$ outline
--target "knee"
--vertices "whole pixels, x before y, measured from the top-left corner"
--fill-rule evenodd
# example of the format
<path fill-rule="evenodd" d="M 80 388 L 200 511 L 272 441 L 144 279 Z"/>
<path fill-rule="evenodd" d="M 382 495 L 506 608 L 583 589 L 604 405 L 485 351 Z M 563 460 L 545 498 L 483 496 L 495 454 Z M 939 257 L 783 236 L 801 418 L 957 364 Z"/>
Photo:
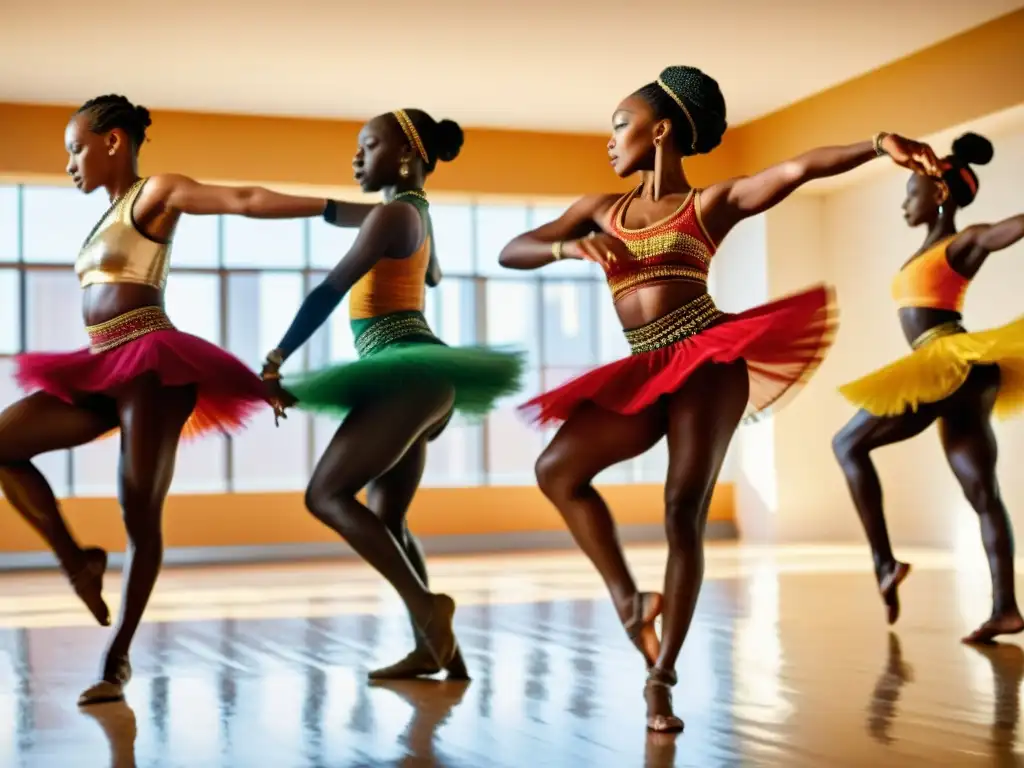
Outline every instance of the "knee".
<path fill-rule="evenodd" d="M 846 465 L 856 460 L 858 456 L 861 452 L 861 448 L 855 434 L 847 428 L 843 428 L 832 437 L 832 447 L 833 453 L 837 460 L 842 465 Z"/>
<path fill-rule="evenodd" d="M 305 492 L 305 504 L 310 513 L 319 520 L 336 529 L 340 526 L 344 527 L 346 520 L 345 516 L 337 514 L 337 504 L 335 503 L 339 496 L 346 495 L 354 497 L 355 491 L 350 492 L 340 488 L 336 482 L 332 482 L 315 474 Z"/>
<path fill-rule="evenodd" d="M 1003 508 L 995 477 L 978 474 L 961 480 L 962 488 L 966 499 L 979 514 L 986 514 L 994 511 L 998 512 Z"/>
<path fill-rule="evenodd" d="M 699 544 L 703 536 L 707 504 L 709 495 L 706 489 L 685 487 L 666 489 L 665 506 L 665 520 L 667 540 L 671 548 L 691 548 Z"/>
<path fill-rule="evenodd" d="M 540 456 L 535 465 L 535 474 L 539 488 L 549 500 L 553 501 L 571 496 L 582 485 L 587 484 L 574 477 L 569 464 L 560 451 L 547 449 Z"/>

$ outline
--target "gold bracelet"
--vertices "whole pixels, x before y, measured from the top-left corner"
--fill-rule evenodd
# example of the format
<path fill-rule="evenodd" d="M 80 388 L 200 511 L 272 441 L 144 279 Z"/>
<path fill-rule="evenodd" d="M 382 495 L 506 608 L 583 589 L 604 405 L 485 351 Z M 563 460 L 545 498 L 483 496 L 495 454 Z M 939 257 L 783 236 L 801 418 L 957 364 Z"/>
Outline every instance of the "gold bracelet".
<path fill-rule="evenodd" d="M 882 142 L 891 134 L 883 131 L 875 134 L 872 140 L 873 149 L 878 157 L 889 155 L 882 146 Z"/>
<path fill-rule="evenodd" d="M 281 379 L 281 374 L 277 371 L 270 371 L 266 370 L 261 371 L 260 378 L 262 381 L 279 380 Z"/>
<path fill-rule="evenodd" d="M 557 261 L 563 259 L 563 253 L 562 251 L 564 243 L 561 241 L 557 241 L 552 244 L 551 249 L 551 253 L 553 258 Z"/>

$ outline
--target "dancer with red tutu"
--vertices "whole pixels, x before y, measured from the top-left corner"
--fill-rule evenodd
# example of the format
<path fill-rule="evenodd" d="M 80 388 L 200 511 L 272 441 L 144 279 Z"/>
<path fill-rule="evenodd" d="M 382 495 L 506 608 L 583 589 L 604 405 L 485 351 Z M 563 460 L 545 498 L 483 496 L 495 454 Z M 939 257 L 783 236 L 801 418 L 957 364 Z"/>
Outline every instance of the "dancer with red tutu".
<path fill-rule="evenodd" d="M 744 414 L 753 417 L 792 393 L 816 370 L 830 344 L 836 325 L 831 290 L 822 286 L 730 316 L 718 311 L 705 286 L 711 259 L 722 240 L 739 221 L 769 210 L 810 180 L 843 173 L 885 154 L 903 166 L 935 172 L 935 158 L 927 146 L 887 133 L 849 146 L 819 148 L 750 177 L 732 179 L 701 190 L 692 187 L 683 172 L 682 158 L 714 150 L 726 130 L 726 104 L 715 80 L 692 67 L 670 67 L 656 80 L 625 99 L 614 112 L 608 151 L 618 176 L 644 173 L 643 183 L 628 195 L 593 195 L 577 201 L 560 219 L 513 239 L 500 254 L 503 267 L 534 270 L 563 258 L 591 259 L 603 268 L 633 355 L 602 366 L 530 401 L 521 408 L 540 424 L 562 424 L 537 462 L 539 488 L 558 507 L 575 539 L 603 576 L 624 627 L 644 656 L 649 669 L 645 691 L 649 730 L 680 731 L 684 723 L 673 714 L 670 687 L 676 683 L 675 664 L 690 624 L 703 576 L 703 533 L 711 494 L 732 435 Z M 601 470 L 645 452 L 664 436 L 668 439 L 669 467 L 665 491 L 669 551 L 664 594 L 639 593 L 624 558 L 611 515 L 591 482 Z M 653 622 L 664 606 L 663 639 L 660 643 Z"/>
<path fill-rule="evenodd" d="M 428 443 L 439 436 L 456 410 L 471 417 L 486 414 L 500 398 L 518 391 L 524 355 L 485 347 L 449 347 L 434 335 L 423 314 L 426 284 L 436 285 L 441 276 L 436 260 L 425 184 L 439 161 L 453 161 L 462 149 L 463 130 L 449 119 L 438 122 L 421 110 L 410 109 L 381 114 L 362 127 L 353 165 L 356 180 L 365 192 L 381 192 L 383 200 L 365 220 L 350 250 L 304 302 L 278 346 L 268 354 L 262 373 L 278 413 L 293 402 L 303 409 L 339 417 L 342 422 L 317 465 L 305 496 L 310 512 L 339 535 L 395 588 L 408 610 L 416 643 L 414 650 L 395 663 L 369 673 L 371 679 L 404 679 L 446 672 L 450 679 L 469 676 L 453 631 L 454 602 L 449 596 L 430 592 L 424 556 L 405 518 L 424 473 Z M 281 384 L 280 366 L 331 316 L 346 294 L 358 361 L 333 364 Z M 367 488 L 366 505 L 356 494 Z"/>
<path fill-rule="evenodd" d="M 888 365 L 840 388 L 840 392 L 859 410 L 833 439 L 833 447 L 872 549 L 876 578 L 890 625 L 899 617 L 898 587 L 910 572 L 910 565 L 895 560 L 884 516 L 881 485 L 870 454 L 878 448 L 911 439 L 938 421 L 940 440 L 951 470 L 978 516 L 991 576 L 993 602 L 990 617 L 962 640 L 967 643 L 987 643 L 1000 635 L 1024 632 L 1024 623 L 1015 594 L 1013 528 L 1000 493 L 996 470 L 998 447 L 990 422 L 993 414 L 1004 418 L 1018 414 L 1024 404 L 1024 316 L 998 328 L 968 333 L 963 326 L 962 308 L 970 282 L 993 252 L 1002 250 L 1024 239 L 1024 215 L 957 231 L 956 212 L 974 201 L 980 184 L 971 166 L 989 163 L 994 152 L 990 141 L 970 132 L 954 141 L 951 155 L 943 159 L 941 180 L 916 174 L 909 177 L 903 211 L 908 226 L 927 228 L 922 246 L 898 272 L 892 286 L 900 323 L 912 351 Z"/>
<path fill-rule="evenodd" d="M 148 111 L 121 96 L 109 95 L 87 101 L 72 117 L 65 132 L 69 175 L 84 194 L 103 187 L 112 203 L 85 239 L 75 265 L 83 290 L 83 311 L 90 347 L 69 353 L 25 353 L 16 358 L 18 382 L 32 393 L 0 413 L 0 484 L 7 499 L 49 544 L 76 592 L 102 626 L 111 622 L 101 589 L 108 556 L 101 549 L 80 547 L 66 526 L 50 486 L 31 460 L 40 454 L 82 445 L 121 429 L 120 497 L 128 540 L 123 597 L 117 628 L 106 652 L 100 681 L 81 694 L 81 705 L 120 699 L 130 677 L 129 650 L 161 567 L 163 547 L 161 528 L 162 507 L 172 479 L 179 438 L 235 428 L 269 403 L 263 384 L 242 362 L 208 342 L 175 329 L 163 308 L 164 288 L 169 269 L 172 236 L 181 214 L 237 214 L 260 218 L 312 217 L 324 213 L 328 200 L 281 195 L 261 188 L 209 186 L 175 174 L 140 178 L 137 169 L 138 152 L 151 122 Z M 347 215 L 356 221 L 367 206 L 343 207 Z"/>

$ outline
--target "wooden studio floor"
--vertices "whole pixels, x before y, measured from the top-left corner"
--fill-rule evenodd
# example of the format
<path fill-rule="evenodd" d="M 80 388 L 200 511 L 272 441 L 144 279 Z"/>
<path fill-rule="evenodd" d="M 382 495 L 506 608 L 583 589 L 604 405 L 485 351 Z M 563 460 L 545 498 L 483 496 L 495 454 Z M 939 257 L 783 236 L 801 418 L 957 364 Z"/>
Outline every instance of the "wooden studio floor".
<path fill-rule="evenodd" d="M 917 566 L 903 589 L 904 614 L 896 634 L 888 633 L 862 548 L 748 548 L 725 544 L 709 546 L 707 582 L 681 663 L 676 699 L 687 730 L 677 738 L 646 735 L 641 694 L 644 672 L 585 560 L 575 553 L 434 559 L 434 584 L 458 599 L 457 630 L 474 680 L 467 684 L 421 682 L 369 687 L 365 670 L 403 655 L 411 639 L 397 600 L 368 568 L 337 563 L 168 570 L 135 646 L 127 703 L 78 710 L 75 696 L 92 678 L 108 631 L 91 625 L 57 574 L 0 575 L 0 766 L 154 766 L 286 768 L 305 766 L 599 767 L 662 766 L 1012 766 L 1023 760 L 1018 728 L 1024 652 L 1014 643 L 975 651 L 957 639 L 987 615 L 989 591 L 984 566 L 958 567 L 951 557 L 902 551 Z M 665 553 L 657 547 L 630 550 L 641 587 L 657 586 Z M 119 585 L 111 578 L 108 591 L 112 601 Z"/>

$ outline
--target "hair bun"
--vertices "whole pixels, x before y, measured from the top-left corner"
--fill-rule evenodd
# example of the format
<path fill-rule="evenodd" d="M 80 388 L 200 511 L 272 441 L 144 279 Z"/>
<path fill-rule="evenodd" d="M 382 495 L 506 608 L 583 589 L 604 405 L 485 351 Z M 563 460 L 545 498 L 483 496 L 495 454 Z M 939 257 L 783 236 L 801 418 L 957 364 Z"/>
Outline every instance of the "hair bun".
<path fill-rule="evenodd" d="M 955 140 L 952 145 L 952 155 L 958 160 L 965 164 L 984 165 L 992 160 L 994 153 L 993 145 L 988 139 L 976 133 L 968 132 Z"/>
<path fill-rule="evenodd" d="M 455 121 L 444 119 L 437 123 L 435 130 L 435 143 L 438 159 L 445 162 L 449 162 L 455 159 L 459 154 L 464 142 L 464 134 L 462 129 Z"/>
<path fill-rule="evenodd" d="M 147 128 L 152 125 L 152 121 L 150 113 L 146 107 L 139 105 L 134 105 L 134 111 L 139 123 L 143 128 Z"/>
<path fill-rule="evenodd" d="M 726 103 L 718 82 L 698 68 L 689 66 L 670 66 L 661 71 L 659 79 L 676 97 L 684 102 L 696 128 L 697 136 L 696 146 L 692 149 L 692 153 L 701 154 L 710 152 L 720 144 L 728 126 L 726 115 Z"/>

